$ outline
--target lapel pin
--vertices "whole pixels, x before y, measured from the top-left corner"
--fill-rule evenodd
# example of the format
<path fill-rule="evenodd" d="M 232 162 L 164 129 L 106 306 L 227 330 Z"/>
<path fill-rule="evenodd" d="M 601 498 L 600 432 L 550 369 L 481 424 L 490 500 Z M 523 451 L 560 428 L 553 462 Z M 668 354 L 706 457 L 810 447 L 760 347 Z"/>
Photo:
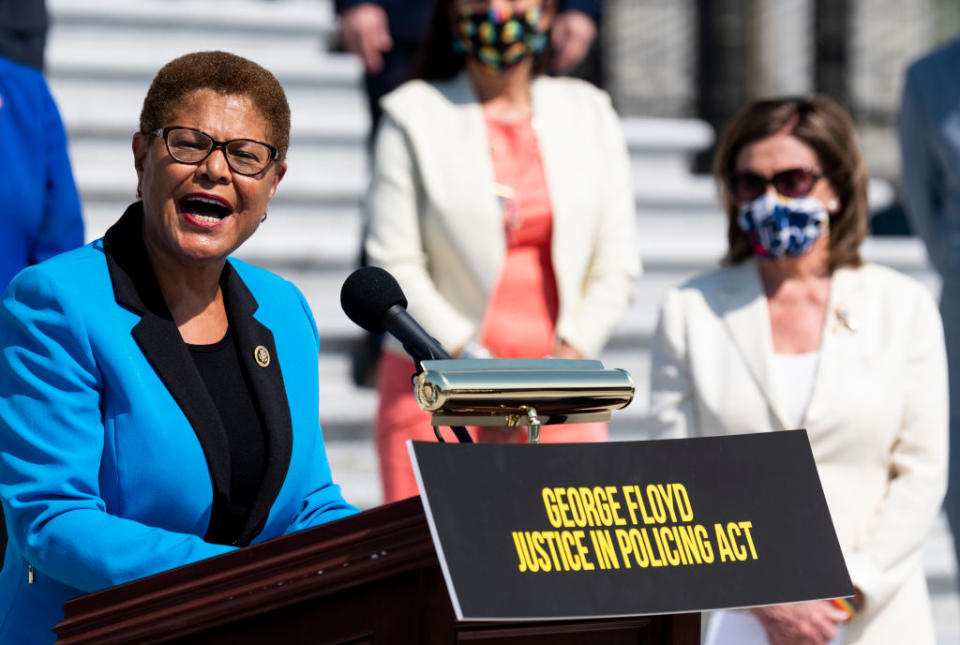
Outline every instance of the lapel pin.
<path fill-rule="evenodd" d="M 254 350 L 254 357 L 257 363 L 261 367 L 267 367 L 270 363 L 270 353 L 266 347 L 262 345 L 258 345 Z"/>
<path fill-rule="evenodd" d="M 859 323 L 849 312 L 844 305 L 839 304 L 835 307 L 834 312 L 838 322 L 848 329 L 851 332 L 856 332 L 859 328 Z"/>

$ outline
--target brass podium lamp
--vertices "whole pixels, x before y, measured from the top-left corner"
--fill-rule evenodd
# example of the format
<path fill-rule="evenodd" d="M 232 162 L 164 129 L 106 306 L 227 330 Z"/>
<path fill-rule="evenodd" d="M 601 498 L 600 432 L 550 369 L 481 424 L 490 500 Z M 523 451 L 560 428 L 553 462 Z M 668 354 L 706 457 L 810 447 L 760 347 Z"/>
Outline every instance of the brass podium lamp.
<path fill-rule="evenodd" d="M 422 409 L 432 414 L 432 425 L 527 426 L 529 443 L 539 443 L 541 425 L 604 421 L 610 420 L 612 411 L 626 407 L 634 396 L 635 386 L 629 373 L 621 369 L 605 369 L 599 360 L 538 359 L 467 359 L 463 360 L 425 360 L 421 362 L 421 371 L 413 377 L 416 400 Z"/>

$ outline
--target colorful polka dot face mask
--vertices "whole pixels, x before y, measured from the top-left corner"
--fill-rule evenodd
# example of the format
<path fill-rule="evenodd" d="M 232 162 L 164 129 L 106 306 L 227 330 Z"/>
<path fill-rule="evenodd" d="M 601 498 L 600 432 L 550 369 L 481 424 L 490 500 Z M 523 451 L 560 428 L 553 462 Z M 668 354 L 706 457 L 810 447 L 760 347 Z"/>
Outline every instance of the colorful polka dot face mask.
<path fill-rule="evenodd" d="M 455 27 L 454 52 L 468 54 L 484 65 L 492 73 L 500 73 L 514 66 L 530 56 L 544 50 L 547 36 L 543 27 L 543 17 L 540 8 L 532 8 L 525 10 L 511 10 L 503 8 L 491 8 L 487 11 L 481 11 L 466 9 L 457 16 Z"/>

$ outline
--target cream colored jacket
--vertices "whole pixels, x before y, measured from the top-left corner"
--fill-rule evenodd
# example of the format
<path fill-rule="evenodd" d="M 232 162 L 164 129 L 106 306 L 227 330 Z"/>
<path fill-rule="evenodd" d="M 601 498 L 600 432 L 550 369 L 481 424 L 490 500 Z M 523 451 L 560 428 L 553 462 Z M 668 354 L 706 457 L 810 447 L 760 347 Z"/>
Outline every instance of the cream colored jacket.
<path fill-rule="evenodd" d="M 502 207 L 494 189 L 494 174 L 482 110 L 467 76 L 463 74 L 448 82 L 410 81 L 382 99 L 384 114 L 376 140 L 374 173 L 366 202 L 369 230 L 365 244 L 369 261 L 395 275 L 409 302 L 408 310 L 446 349 L 455 350 L 480 334 L 488 302 L 497 284 L 506 251 Z M 532 83 L 533 116 L 553 210 L 552 258 L 560 298 L 556 334 L 586 356 L 596 355 L 627 308 L 640 270 L 635 229 L 635 205 L 624 138 L 607 94 L 579 80 L 539 78 Z"/>
<path fill-rule="evenodd" d="M 802 425 L 807 429 L 822 485 L 853 583 L 865 593 L 865 610 L 846 631 L 846 643 L 920 645 L 934 642 L 932 620 L 921 560 L 921 548 L 940 507 L 946 484 L 948 402 L 945 354 L 940 316 L 927 288 L 888 268 L 866 265 L 858 269 L 839 269 L 834 272 L 813 394 Z M 702 275 L 668 293 L 652 346 L 651 407 L 654 422 L 666 434 L 696 436 L 764 432 L 785 429 L 780 410 L 781 396 L 771 378 L 772 341 L 768 310 L 755 260 Z"/>

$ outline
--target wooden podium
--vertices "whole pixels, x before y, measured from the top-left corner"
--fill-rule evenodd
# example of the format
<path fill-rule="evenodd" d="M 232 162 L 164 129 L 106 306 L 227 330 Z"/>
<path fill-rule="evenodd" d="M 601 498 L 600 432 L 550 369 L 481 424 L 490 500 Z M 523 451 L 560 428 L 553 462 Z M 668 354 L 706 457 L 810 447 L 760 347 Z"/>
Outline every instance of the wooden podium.
<path fill-rule="evenodd" d="M 701 619 L 697 613 L 584 621 L 516 622 L 458 622 L 455 617 L 419 498 L 411 498 L 316 528 L 277 538 L 248 548 L 74 599 L 64 604 L 65 619 L 54 628 L 60 643 L 159 643 L 166 642 L 216 644 L 270 643 L 351 644 L 378 643 L 443 644 L 464 642 L 505 644 L 517 642 L 551 645 L 608 643 L 698 645 Z"/>

